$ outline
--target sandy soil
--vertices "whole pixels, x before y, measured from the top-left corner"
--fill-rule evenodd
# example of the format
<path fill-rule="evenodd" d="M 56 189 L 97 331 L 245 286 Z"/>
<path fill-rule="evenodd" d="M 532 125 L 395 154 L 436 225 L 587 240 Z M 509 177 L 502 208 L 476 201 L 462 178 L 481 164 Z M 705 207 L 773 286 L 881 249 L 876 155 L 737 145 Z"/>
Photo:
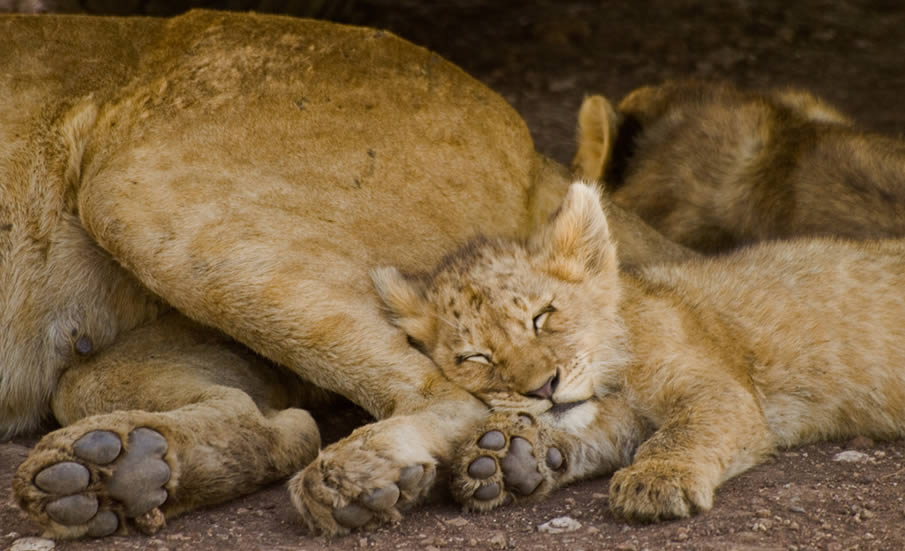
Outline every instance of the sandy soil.
<path fill-rule="evenodd" d="M 574 117 L 584 93 L 604 93 L 615 100 L 637 86 L 679 76 L 729 78 L 745 86 L 800 85 L 821 94 L 872 129 L 899 135 L 905 128 L 905 112 L 900 107 L 905 88 L 905 13 L 894 0 L 873 2 L 742 0 L 706 3 L 683 0 L 638 0 L 631 2 L 535 2 L 459 0 L 440 2 L 360 0 L 345 19 L 388 29 L 443 54 L 505 96 L 528 120 L 539 149 L 561 162 L 568 162 L 574 147 Z M 279 485 L 231 503 L 177 518 L 158 536 L 57 543 L 57 550 L 163 549 L 228 550 L 298 549 L 377 550 L 515 549 L 716 550 L 905 550 L 905 442 L 877 443 L 858 438 L 850 442 L 818 444 L 781 452 L 775 459 L 727 483 L 717 493 L 714 511 L 692 519 L 655 525 L 630 525 L 614 518 L 607 509 L 607 478 L 567 487 L 539 505 L 516 505 L 485 515 L 464 514 L 446 498 L 415 510 L 401 524 L 333 540 L 310 536 L 297 521 L 283 488 Z M 20 517 L 12 505 L 0 501 L 0 549 L 6 549 L 18 538 L 37 535 L 35 527 Z M 0 488 L 8 488 L 12 473 L 35 440 L 25 438 L 0 445 Z M 539 524 L 567 515 L 581 525 L 575 531 L 553 535 L 538 532 Z M 837 453 L 848 450 L 861 452 L 856 462 L 835 461 Z M 323 427 L 336 436 L 348 428 L 348 424 Z"/>

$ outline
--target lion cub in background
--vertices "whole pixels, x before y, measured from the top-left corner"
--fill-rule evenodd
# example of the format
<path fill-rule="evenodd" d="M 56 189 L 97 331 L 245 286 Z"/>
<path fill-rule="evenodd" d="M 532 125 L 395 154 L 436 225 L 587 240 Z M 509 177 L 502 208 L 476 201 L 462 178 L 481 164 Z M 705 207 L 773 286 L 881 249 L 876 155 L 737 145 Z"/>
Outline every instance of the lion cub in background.
<path fill-rule="evenodd" d="M 680 81 L 640 88 L 623 99 L 615 110 L 603 96 L 586 97 L 579 114 L 579 148 L 572 165 L 577 178 L 604 181 L 614 203 L 638 214 L 668 238 L 699 251 L 713 253 L 757 241 L 806 235 L 834 235 L 859 239 L 905 236 L 905 142 L 858 129 L 846 116 L 809 93 L 801 90 L 743 91 L 728 84 Z"/>
<path fill-rule="evenodd" d="M 764 243 L 716 258 L 643 268 L 636 273 L 622 273 L 597 190 L 585 184 L 572 185 L 557 216 L 525 243 L 491 238 L 476 241 L 448 257 L 431 273 L 407 277 L 393 268 L 376 269 L 371 276 L 391 318 L 448 376 L 498 411 L 476 441 L 465 444 L 454 490 L 469 508 L 486 510 L 503 503 L 507 497 L 539 496 L 566 482 L 617 470 L 610 483 L 609 504 L 614 511 L 628 518 L 651 520 L 684 517 L 711 508 L 716 486 L 762 461 L 778 447 L 857 434 L 889 439 L 905 435 L 905 243 L 899 241 L 855 242 L 827 238 Z"/>

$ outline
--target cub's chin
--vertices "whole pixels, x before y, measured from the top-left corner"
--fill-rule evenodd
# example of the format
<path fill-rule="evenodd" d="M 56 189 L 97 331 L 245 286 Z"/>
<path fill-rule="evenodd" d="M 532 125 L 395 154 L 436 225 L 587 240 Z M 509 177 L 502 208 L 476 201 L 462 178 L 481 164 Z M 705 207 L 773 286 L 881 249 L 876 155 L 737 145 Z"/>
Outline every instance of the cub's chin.
<path fill-rule="evenodd" d="M 569 411 L 586 403 L 589 400 L 580 400 L 576 401 L 562 403 L 555 403 L 546 413 L 556 416 L 561 416 L 567 414 Z"/>
<path fill-rule="evenodd" d="M 596 410 L 592 399 L 584 400 L 554 404 L 547 411 L 537 416 L 541 421 L 554 427 L 564 430 L 579 430 L 584 428 L 594 421 Z"/>

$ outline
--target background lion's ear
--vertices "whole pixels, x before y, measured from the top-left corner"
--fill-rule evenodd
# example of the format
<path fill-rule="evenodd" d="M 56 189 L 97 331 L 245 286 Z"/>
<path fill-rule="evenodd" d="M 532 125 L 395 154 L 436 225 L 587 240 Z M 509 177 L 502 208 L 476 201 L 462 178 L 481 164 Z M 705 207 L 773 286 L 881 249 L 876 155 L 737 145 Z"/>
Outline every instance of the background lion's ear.
<path fill-rule="evenodd" d="M 606 218 L 602 209 L 600 194 L 595 186 L 583 183 L 573 183 L 563 201 L 561 208 L 548 224 L 538 232 L 532 240 L 531 248 L 536 254 L 540 254 L 546 263 L 546 271 L 559 278 L 568 281 L 582 281 L 586 278 L 605 274 L 615 274 L 618 269 L 616 246 L 610 235 Z"/>
<path fill-rule="evenodd" d="M 370 275 L 376 291 L 390 315 L 391 322 L 405 332 L 416 345 L 422 347 L 427 346 L 433 339 L 435 319 L 429 303 L 424 296 L 423 284 L 418 280 L 408 278 L 394 267 L 380 267 L 371 271 Z"/>
<path fill-rule="evenodd" d="M 602 181 L 611 159 L 621 117 L 605 97 L 598 95 L 593 95 L 585 98 L 579 111 L 578 122 L 578 148 L 572 163 L 573 176 L 580 179 L 591 181 Z"/>

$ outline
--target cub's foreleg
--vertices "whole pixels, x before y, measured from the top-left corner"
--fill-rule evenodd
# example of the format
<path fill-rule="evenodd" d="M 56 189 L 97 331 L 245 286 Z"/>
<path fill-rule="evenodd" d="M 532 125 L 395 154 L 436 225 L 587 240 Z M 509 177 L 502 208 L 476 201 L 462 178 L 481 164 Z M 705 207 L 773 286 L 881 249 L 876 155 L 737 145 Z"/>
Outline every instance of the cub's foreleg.
<path fill-rule="evenodd" d="M 54 412 L 64 427 L 43 437 L 19 469 L 14 484 L 15 501 L 53 537 L 105 536 L 135 528 L 151 534 L 164 525 L 164 518 L 241 495 L 294 472 L 315 458 L 320 442 L 317 426 L 306 411 L 289 407 L 296 398 L 290 394 L 304 392 L 299 383 L 211 331 L 203 330 L 174 314 L 127 335 L 113 347 L 64 373 L 53 401 Z"/>
<path fill-rule="evenodd" d="M 656 431 L 637 448 L 632 464 L 615 473 L 610 481 L 609 504 L 614 512 L 627 518 L 648 521 L 687 517 L 711 509 L 715 489 L 720 483 L 763 461 L 774 450 L 774 440 L 752 388 L 732 376 L 724 366 L 716 365 L 702 352 L 695 355 L 694 366 L 677 366 L 662 358 L 652 361 L 640 376 L 637 372 L 630 378 L 631 392 L 637 399 L 636 407 L 657 425 Z"/>

